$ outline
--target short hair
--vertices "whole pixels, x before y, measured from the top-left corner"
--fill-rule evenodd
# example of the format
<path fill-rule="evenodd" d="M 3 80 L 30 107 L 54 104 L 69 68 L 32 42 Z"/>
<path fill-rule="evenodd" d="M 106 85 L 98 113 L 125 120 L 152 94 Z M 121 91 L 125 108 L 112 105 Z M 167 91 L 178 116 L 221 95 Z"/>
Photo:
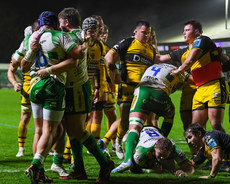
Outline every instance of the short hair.
<path fill-rule="evenodd" d="M 194 124 L 189 125 L 189 127 L 184 131 L 184 135 L 185 137 L 187 133 L 190 132 L 194 135 L 196 136 L 200 135 L 199 134 L 200 131 L 201 133 L 202 138 L 205 134 L 207 132 L 205 130 L 200 124 L 196 123 Z"/>
<path fill-rule="evenodd" d="M 75 8 L 70 7 L 68 8 L 64 8 L 58 15 L 58 17 L 63 19 L 67 19 L 72 26 L 81 26 L 81 17 L 79 11 Z"/>
<path fill-rule="evenodd" d="M 140 20 L 136 22 L 136 28 L 142 26 L 146 26 L 148 29 L 150 27 L 150 23 L 148 21 L 142 20 Z"/>
<path fill-rule="evenodd" d="M 165 138 L 161 138 L 158 140 L 156 145 L 158 149 L 159 148 L 161 150 L 167 152 L 165 151 L 169 152 L 170 151 L 171 153 L 172 149 L 172 143 L 169 139 L 164 137 Z"/>
<path fill-rule="evenodd" d="M 185 26 L 189 24 L 191 24 L 192 25 L 194 29 L 198 29 L 200 34 L 204 33 L 203 32 L 201 23 L 195 20 L 190 20 L 184 23 Z"/>

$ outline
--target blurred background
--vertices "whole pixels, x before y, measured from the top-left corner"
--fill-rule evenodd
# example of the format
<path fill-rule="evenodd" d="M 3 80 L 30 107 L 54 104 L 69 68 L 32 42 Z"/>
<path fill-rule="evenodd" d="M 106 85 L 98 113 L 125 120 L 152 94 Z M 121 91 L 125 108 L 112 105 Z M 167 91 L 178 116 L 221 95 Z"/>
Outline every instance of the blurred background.
<path fill-rule="evenodd" d="M 83 19 L 93 14 L 101 15 L 109 29 L 109 35 L 108 44 L 112 46 L 119 41 L 124 38 L 132 35 L 136 21 L 142 19 L 147 20 L 155 27 L 159 49 L 162 54 L 170 52 L 171 50 L 180 48 L 186 46 L 187 44 L 183 42 L 183 28 L 186 21 L 191 19 L 195 19 L 201 22 L 203 26 L 203 34 L 213 38 L 217 45 L 222 47 L 229 56 L 230 54 L 230 23 L 227 16 L 227 22 L 229 25 L 226 24 L 226 4 L 229 0 L 145 0 L 135 1 L 125 0 L 121 1 L 91 0 L 62 0 L 48 1 L 41 0 L 39 1 L 5 1 L 1 2 L 0 11 L 0 63 L 9 63 L 12 54 L 19 46 L 24 37 L 24 28 L 31 24 L 38 17 L 41 12 L 47 10 L 55 12 L 57 15 L 63 8 L 70 7 L 74 7 L 79 10 Z M 1 64 L 0 68 L 5 68 Z"/>

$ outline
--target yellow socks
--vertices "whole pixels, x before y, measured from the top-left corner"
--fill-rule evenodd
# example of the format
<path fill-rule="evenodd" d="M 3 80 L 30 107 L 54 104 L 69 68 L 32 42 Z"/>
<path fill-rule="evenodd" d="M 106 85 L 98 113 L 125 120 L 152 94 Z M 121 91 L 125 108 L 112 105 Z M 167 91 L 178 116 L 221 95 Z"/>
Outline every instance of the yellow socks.
<path fill-rule="evenodd" d="M 18 132 L 18 139 L 19 147 L 25 147 L 26 135 L 27 137 L 28 124 L 26 124 L 21 122 L 19 123 Z"/>

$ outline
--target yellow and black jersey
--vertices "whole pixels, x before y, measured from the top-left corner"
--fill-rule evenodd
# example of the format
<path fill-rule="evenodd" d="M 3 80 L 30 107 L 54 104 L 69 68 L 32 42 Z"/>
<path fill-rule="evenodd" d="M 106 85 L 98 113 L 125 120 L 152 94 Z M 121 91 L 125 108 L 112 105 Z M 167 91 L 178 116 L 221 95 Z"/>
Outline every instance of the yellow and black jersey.
<path fill-rule="evenodd" d="M 168 54 L 170 58 L 174 61 L 178 62 L 180 66 L 182 64 L 183 64 L 187 57 L 190 52 L 191 48 L 191 45 L 190 48 L 188 47 L 181 49 L 174 50 Z"/>
<path fill-rule="evenodd" d="M 27 73 L 23 73 L 23 83 L 30 83 L 31 79 L 29 72 L 25 72 Z"/>
<path fill-rule="evenodd" d="M 104 47 L 103 48 L 103 49 L 105 53 L 106 54 L 110 49 L 110 47 L 105 43 L 101 41 L 102 42 Z"/>
<path fill-rule="evenodd" d="M 139 83 L 143 74 L 147 67 L 148 67 L 154 64 L 156 53 L 155 48 L 153 48 L 153 46 L 148 43 L 143 43 L 139 41 L 133 37 L 129 37 L 129 38 L 124 39 L 117 44 L 113 46 L 112 50 L 119 54 L 120 58 L 120 70 L 121 74 L 122 82 L 130 85 Z"/>
<path fill-rule="evenodd" d="M 230 135 L 227 134 L 221 131 L 217 130 L 211 130 L 213 131 L 208 131 L 204 136 L 205 142 L 205 146 L 203 147 L 199 150 L 197 155 L 193 158 L 193 162 L 195 165 L 199 165 L 202 164 L 208 157 L 210 160 L 211 156 L 211 152 L 215 149 L 220 148 L 220 149 L 225 151 L 225 153 L 229 153 L 230 151 Z"/>
<path fill-rule="evenodd" d="M 96 70 L 99 70 L 102 54 L 101 46 L 99 45 L 100 43 L 99 41 L 95 41 L 93 45 L 91 46 L 89 46 L 88 53 L 89 51 L 88 64 L 88 75 L 90 80 L 92 80 L 94 76 Z"/>

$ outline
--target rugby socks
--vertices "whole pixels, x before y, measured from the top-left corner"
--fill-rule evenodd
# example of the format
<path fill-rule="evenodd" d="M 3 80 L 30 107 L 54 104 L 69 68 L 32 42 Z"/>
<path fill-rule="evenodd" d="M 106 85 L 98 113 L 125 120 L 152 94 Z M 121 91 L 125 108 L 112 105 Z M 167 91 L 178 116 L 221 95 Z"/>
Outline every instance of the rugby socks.
<path fill-rule="evenodd" d="M 103 139 L 106 145 L 108 145 L 113 137 L 114 137 L 112 133 L 108 132 L 107 132 Z"/>
<path fill-rule="evenodd" d="M 83 138 L 81 140 L 82 143 L 96 159 L 101 167 L 106 167 L 108 163 L 108 160 L 99 147 L 94 137 L 87 132 Z"/>
<path fill-rule="evenodd" d="M 64 156 L 63 154 L 64 159 L 69 160 L 71 159 L 71 147 L 69 137 L 68 137 L 66 142 L 66 146 L 64 152 Z"/>
<path fill-rule="evenodd" d="M 34 157 L 31 164 L 32 165 L 36 166 L 39 170 L 40 175 L 41 174 L 44 174 L 45 171 L 43 166 L 45 158 L 45 157 L 40 154 L 36 153 L 34 156 Z"/>
<path fill-rule="evenodd" d="M 125 162 L 131 159 L 132 159 L 133 153 L 136 146 L 138 142 L 139 136 L 139 132 L 133 129 L 134 130 L 130 130 L 128 134 L 125 146 L 126 150 L 125 148 L 125 156 L 124 160 Z"/>
<path fill-rule="evenodd" d="M 26 124 L 21 122 L 19 123 L 18 132 L 18 139 L 19 147 L 25 147 L 25 143 L 27 134 L 28 127 L 28 123 Z"/>
<path fill-rule="evenodd" d="M 171 130 L 173 124 L 168 122 L 163 122 L 161 128 L 161 130 L 164 136 L 167 137 Z"/>
<path fill-rule="evenodd" d="M 121 123 L 119 123 L 117 131 L 117 134 L 116 139 L 120 142 L 122 142 L 122 140 L 127 131 L 124 131 L 122 127 Z"/>
<path fill-rule="evenodd" d="M 63 153 L 57 153 L 55 152 L 53 156 L 53 163 L 57 165 L 62 165 L 63 161 Z"/>
<path fill-rule="evenodd" d="M 95 138 L 97 141 L 100 139 L 101 129 L 101 124 L 92 123 L 91 126 L 91 133 Z"/>
<path fill-rule="evenodd" d="M 75 165 L 74 170 L 76 173 L 81 174 L 85 173 L 84 163 L 83 158 L 83 146 L 81 142 L 76 139 L 74 139 L 70 140 L 70 141 L 72 149 L 72 154 L 74 162 Z"/>

